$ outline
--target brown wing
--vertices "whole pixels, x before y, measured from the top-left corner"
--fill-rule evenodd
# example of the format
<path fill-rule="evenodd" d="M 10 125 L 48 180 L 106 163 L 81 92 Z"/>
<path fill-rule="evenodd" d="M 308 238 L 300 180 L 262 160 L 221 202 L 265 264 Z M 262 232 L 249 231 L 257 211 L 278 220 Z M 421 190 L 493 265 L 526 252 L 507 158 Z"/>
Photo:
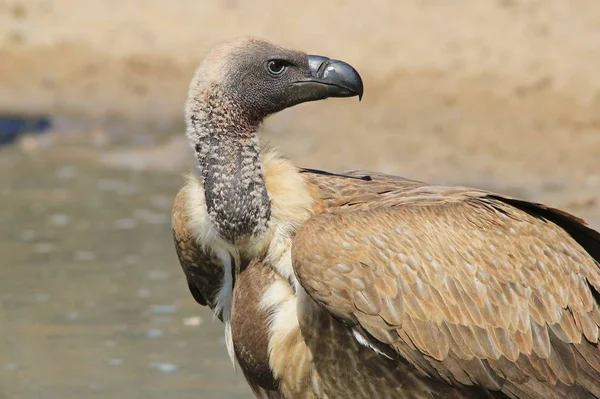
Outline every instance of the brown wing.
<path fill-rule="evenodd" d="M 231 323 L 232 327 L 232 334 L 237 360 L 249 384 L 257 397 L 274 398 L 280 398 L 278 391 L 278 382 L 273 376 L 269 363 L 269 353 L 268 348 L 269 338 L 270 314 L 259 305 L 265 293 L 277 277 L 273 269 L 258 261 L 253 261 L 243 269 L 236 279 L 236 284 L 234 292 Z"/>
<path fill-rule="evenodd" d="M 207 305 L 214 309 L 216 296 L 222 284 L 223 274 L 223 268 L 216 257 L 211 253 L 204 251 L 197 243 L 190 227 L 190 217 L 188 213 L 186 205 L 185 188 L 179 191 L 175 199 L 172 211 L 172 232 L 177 255 L 181 266 L 186 277 L 189 289 L 196 301 L 203 306 Z"/>
<path fill-rule="evenodd" d="M 389 177 L 347 184 L 330 177 L 317 188 L 319 195 L 327 194 L 336 185 L 347 191 L 347 197 L 331 195 L 322 196 L 324 213 L 309 220 L 295 236 L 292 255 L 295 274 L 309 295 L 347 325 L 358 329 L 372 339 L 388 345 L 419 369 L 450 384 L 481 385 L 492 390 L 501 390 L 511 397 L 600 397 L 600 352 L 597 346 L 600 318 L 598 306 L 600 235 L 566 213 L 538 205 L 464 188 L 434 187 L 408 181 L 393 182 Z M 373 196 L 370 184 L 379 184 L 379 195 Z M 321 178 L 314 175 L 307 178 L 314 184 Z"/>
<path fill-rule="evenodd" d="M 339 174 L 309 169 L 302 169 L 301 172 L 308 184 L 309 189 L 317 200 L 313 206 L 314 213 L 328 212 L 339 209 L 351 209 L 356 210 L 365 207 L 372 208 L 380 206 L 385 206 L 387 201 L 415 188 L 425 186 L 426 183 L 375 172 L 357 170 Z"/>

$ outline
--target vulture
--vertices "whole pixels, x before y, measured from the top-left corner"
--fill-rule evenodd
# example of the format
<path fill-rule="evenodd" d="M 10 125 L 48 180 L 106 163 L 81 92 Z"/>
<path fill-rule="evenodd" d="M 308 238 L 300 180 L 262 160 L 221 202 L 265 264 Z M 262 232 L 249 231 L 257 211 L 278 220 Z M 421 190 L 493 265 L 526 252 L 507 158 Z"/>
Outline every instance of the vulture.
<path fill-rule="evenodd" d="M 175 198 L 172 215 L 172 229 L 176 250 L 191 293 L 199 304 L 209 306 L 224 324 L 227 350 L 235 366 L 237 362 L 257 397 L 278 398 L 600 398 L 600 352 L 598 346 L 600 319 L 600 234 L 575 216 L 548 206 L 474 188 L 436 185 L 365 170 L 338 174 L 297 167 L 258 138 L 261 123 L 267 116 L 301 103 L 335 97 L 363 96 L 363 82 L 357 70 L 343 61 L 286 49 L 257 38 L 245 37 L 219 43 L 207 53 L 192 80 L 185 109 L 186 133 L 198 163 Z"/>

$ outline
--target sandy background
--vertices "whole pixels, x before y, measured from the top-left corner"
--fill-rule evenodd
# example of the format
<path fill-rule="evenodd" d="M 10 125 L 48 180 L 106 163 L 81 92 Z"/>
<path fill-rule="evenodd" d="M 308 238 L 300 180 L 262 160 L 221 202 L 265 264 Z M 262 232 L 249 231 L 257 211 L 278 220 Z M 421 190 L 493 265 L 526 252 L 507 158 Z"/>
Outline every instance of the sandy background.
<path fill-rule="evenodd" d="M 155 117 L 174 116 L 189 77 L 208 45 L 217 40 L 238 35 L 253 34 L 311 52 L 337 55 L 357 65 L 370 85 L 391 83 L 408 74 L 427 72 L 441 74 L 448 80 L 485 78 L 491 91 L 507 94 L 546 90 L 572 95 L 584 103 L 599 102 L 600 79 L 597 74 L 600 57 L 600 7 L 595 0 L 492 0 L 350 1 L 334 0 L 326 2 L 308 0 L 297 6 L 292 2 L 227 0 L 215 1 L 183 0 L 88 0 L 1 0 L 0 5 L 0 30 L 2 106 L 10 108 L 33 107 L 71 111 L 88 111 L 93 102 L 95 112 L 129 113 L 143 108 L 163 111 Z M 115 94 L 131 103 L 120 107 Z"/>
<path fill-rule="evenodd" d="M 189 78 L 210 44 L 223 38 L 251 34 L 306 51 L 344 59 L 360 70 L 365 82 L 365 98 L 360 105 L 347 101 L 303 105 L 276 117 L 267 126 L 288 134 L 271 137 L 301 163 L 333 168 L 370 167 L 424 178 L 537 180 L 535 178 L 598 180 L 600 145 L 600 3 L 594 0 L 504 0 L 340 1 L 270 2 L 266 1 L 122 0 L 0 0 L 0 109 L 12 111 L 41 111 L 97 117 L 113 117 L 160 123 L 180 121 Z"/>
<path fill-rule="evenodd" d="M 311 53 L 338 58 L 353 64 L 364 78 L 364 100 L 340 99 L 297 106 L 268 119 L 262 134 L 299 165 L 332 170 L 374 169 L 422 180 L 477 186 L 553 205 L 579 215 L 600 229 L 600 0 L 305 0 L 300 2 L 255 0 L 0 0 L 0 114 L 44 112 L 53 116 L 56 126 L 49 134 L 25 138 L 0 152 L 0 217 L 0 397 L 21 398 L 244 398 L 249 392 L 239 375 L 234 380 L 221 340 L 223 328 L 194 303 L 185 286 L 171 243 L 169 220 L 170 203 L 192 162 L 182 128 L 183 103 L 192 74 L 209 45 L 224 38 L 251 34 Z M 181 323 L 189 317 L 202 317 L 205 323 L 193 328 Z"/>

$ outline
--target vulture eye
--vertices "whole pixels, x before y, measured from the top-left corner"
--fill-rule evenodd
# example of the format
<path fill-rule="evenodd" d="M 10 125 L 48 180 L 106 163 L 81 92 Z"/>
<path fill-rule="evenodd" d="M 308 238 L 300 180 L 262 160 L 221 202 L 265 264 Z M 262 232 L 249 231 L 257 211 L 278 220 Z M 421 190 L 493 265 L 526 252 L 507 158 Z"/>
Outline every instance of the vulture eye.
<path fill-rule="evenodd" d="M 267 67 L 268 71 L 270 74 L 275 76 L 280 75 L 287 69 L 287 64 L 285 61 L 281 60 L 272 60 L 268 62 Z"/>

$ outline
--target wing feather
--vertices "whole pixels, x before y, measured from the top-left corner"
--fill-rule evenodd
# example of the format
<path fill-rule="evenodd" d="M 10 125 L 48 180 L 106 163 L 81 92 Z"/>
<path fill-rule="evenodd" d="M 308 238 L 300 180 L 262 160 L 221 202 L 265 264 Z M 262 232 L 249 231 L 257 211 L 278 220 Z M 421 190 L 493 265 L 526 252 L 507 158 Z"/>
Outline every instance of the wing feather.
<path fill-rule="evenodd" d="M 535 397 L 549 386 L 562 387 L 553 393 L 570 392 L 568 386 L 580 385 L 574 389 L 592 392 L 589 381 L 600 384 L 600 358 L 598 347 L 600 312 L 597 301 L 600 278 L 600 235 L 569 214 L 540 205 L 465 188 L 428 186 L 422 183 L 373 174 L 368 180 L 356 172 L 350 182 L 328 176 L 327 184 L 319 184 L 320 195 L 327 198 L 327 211 L 310 219 L 298 232 L 293 242 L 292 261 L 296 276 L 306 292 L 327 310 L 350 325 L 358 324 L 375 339 L 390 346 L 416 367 L 434 376 L 464 384 L 479 384 L 485 387 L 523 393 L 524 397 Z"/>
<path fill-rule="evenodd" d="M 190 224 L 191 218 L 187 209 L 186 196 L 187 188 L 183 188 L 178 193 L 174 201 L 172 212 L 172 234 L 178 258 L 183 271 L 186 277 L 190 291 L 194 298 L 200 305 L 214 307 L 216 303 L 215 299 L 223 280 L 223 268 L 214 254 L 208 252 L 202 249 L 197 243 Z"/>

